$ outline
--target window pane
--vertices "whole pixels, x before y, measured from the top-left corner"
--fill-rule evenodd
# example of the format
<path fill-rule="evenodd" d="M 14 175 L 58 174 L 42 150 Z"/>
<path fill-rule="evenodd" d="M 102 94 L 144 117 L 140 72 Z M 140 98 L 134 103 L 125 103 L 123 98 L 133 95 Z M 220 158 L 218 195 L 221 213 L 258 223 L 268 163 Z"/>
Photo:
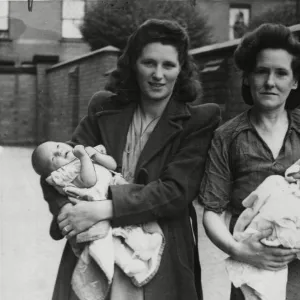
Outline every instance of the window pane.
<path fill-rule="evenodd" d="M 0 17 L 8 17 L 8 1 L 6 0 L 0 0 Z"/>
<path fill-rule="evenodd" d="M 229 39 L 241 38 L 243 36 L 247 29 L 249 23 L 250 13 L 250 8 L 245 8 L 233 7 L 235 8 L 230 8 L 229 13 Z"/>
<path fill-rule="evenodd" d="M 67 0 L 63 1 L 63 18 L 74 19 L 82 19 L 84 15 L 84 9 L 85 5 L 84 1 L 65 1 Z"/>
<path fill-rule="evenodd" d="M 249 23 L 250 9 L 246 8 L 230 8 L 229 15 L 229 25 L 232 26 L 234 25 L 237 19 L 241 19 L 241 17 L 243 21 L 247 26 Z"/>
<path fill-rule="evenodd" d="M 8 30 L 8 18 L 6 18 L 0 17 L 0 30 L 4 31 Z"/>
<path fill-rule="evenodd" d="M 77 20 L 63 20 L 62 25 L 62 36 L 65 38 L 81 38 L 82 36 L 79 29 L 79 26 L 81 22 Z"/>

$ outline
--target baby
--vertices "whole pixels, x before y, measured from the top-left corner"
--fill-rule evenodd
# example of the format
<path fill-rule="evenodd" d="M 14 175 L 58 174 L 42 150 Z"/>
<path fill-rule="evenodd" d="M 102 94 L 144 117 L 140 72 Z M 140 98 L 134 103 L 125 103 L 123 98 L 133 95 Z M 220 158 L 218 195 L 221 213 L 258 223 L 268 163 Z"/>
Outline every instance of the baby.
<path fill-rule="evenodd" d="M 40 175 L 47 178 L 46 181 L 57 189 L 61 193 L 65 195 L 69 194 L 68 189 L 69 186 L 87 189 L 88 193 L 85 200 L 101 200 L 106 198 L 108 187 L 111 183 L 113 176 L 115 184 L 122 184 L 127 183 L 120 174 L 113 172 L 116 168 L 116 162 L 112 157 L 106 154 L 105 146 L 100 145 L 95 148 L 78 145 L 73 148 L 69 144 L 57 142 L 49 141 L 38 146 L 34 151 L 32 155 L 32 164 L 35 171 Z M 101 178 L 101 183 L 97 183 L 97 178 Z"/>
<path fill-rule="evenodd" d="M 127 226 L 123 228 L 116 228 L 112 229 L 108 221 L 101 221 L 93 226 L 88 230 L 77 235 L 75 244 L 71 243 L 74 253 L 80 257 L 73 274 L 72 285 L 79 299 L 84 300 L 86 294 L 93 295 L 106 294 L 112 281 L 115 263 L 129 276 L 135 285 L 141 286 L 148 282 L 157 271 L 164 246 L 164 240 L 162 232 L 158 224 L 153 222 L 139 226 Z M 107 199 L 107 193 L 110 185 L 119 184 L 127 184 L 126 180 L 119 174 L 114 171 L 117 165 L 114 159 L 106 153 L 105 147 L 101 145 L 94 148 L 78 145 L 73 148 L 69 144 L 49 141 L 42 144 L 35 149 L 32 155 L 32 164 L 35 171 L 40 175 L 46 177 L 46 181 L 57 189 L 61 194 L 70 195 L 74 187 L 79 188 L 84 191 L 84 199 L 91 201 Z M 94 265 L 90 257 L 99 265 L 108 280 L 108 285 L 103 288 L 103 280 L 96 281 L 100 273 Z M 78 246 L 84 242 L 90 242 L 83 248 Z"/>
<path fill-rule="evenodd" d="M 273 229 L 270 236 L 261 240 L 263 244 L 272 247 L 299 248 L 300 252 L 300 192 L 299 183 L 291 176 L 300 171 L 299 164 L 299 160 L 287 170 L 285 177 L 275 175 L 267 177 L 262 184 L 243 201 L 243 204 L 246 208 L 238 219 L 234 229 L 234 238 L 238 241 L 246 239 L 252 234 L 269 229 Z M 287 268 L 277 271 L 273 271 L 263 270 L 247 264 L 239 262 L 230 258 L 226 260 L 226 266 L 230 279 L 236 287 L 240 287 L 244 295 L 246 300 L 254 299 L 267 300 L 286 300 Z M 300 258 L 299 251 L 298 258 Z"/>

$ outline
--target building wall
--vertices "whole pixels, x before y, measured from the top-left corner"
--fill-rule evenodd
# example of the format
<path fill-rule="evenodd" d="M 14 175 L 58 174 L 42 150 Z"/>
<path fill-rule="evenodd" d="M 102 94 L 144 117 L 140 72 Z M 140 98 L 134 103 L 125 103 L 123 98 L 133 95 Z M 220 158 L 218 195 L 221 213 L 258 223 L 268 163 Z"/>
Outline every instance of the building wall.
<path fill-rule="evenodd" d="M 33 11 L 29 13 L 27 6 L 27 0 L 25 1 L 9 1 L 9 35 L 8 39 L 0 39 L 0 61 L 13 61 L 17 63 L 32 61 L 34 55 L 58 55 L 61 61 L 68 60 L 81 55 L 89 51 L 89 46 L 80 40 L 72 40 L 62 39 L 61 34 L 61 25 L 62 1 L 47 0 L 45 1 L 34 1 L 33 6 Z"/>
<path fill-rule="evenodd" d="M 4 66 L 0 66 L 0 144 L 16 144 L 20 145 L 35 144 L 48 140 L 63 141 L 70 139 L 74 130 L 81 118 L 87 114 L 88 103 L 94 93 L 103 89 L 107 81 L 108 74 L 116 65 L 117 59 L 119 55 L 119 50 L 113 47 L 106 47 L 69 61 L 57 64 L 57 57 L 49 56 L 35 56 L 33 60 L 33 65 L 26 67 L 17 67 L 13 65 Z"/>
<path fill-rule="evenodd" d="M 194 57 L 200 69 L 200 73 L 203 90 L 202 103 L 216 103 L 220 106 L 222 113 L 222 120 L 224 122 L 237 115 L 249 107 L 243 102 L 241 95 L 241 85 L 242 75 L 240 71 L 235 67 L 233 59 L 233 53 L 236 45 L 231 47 L 218 49 L 219 50 L 205 53 L 197 53 Z"/>
<path fill-rule="evenodd" d="M 60 61 L 67 61 L 88 52 L 90 47 L 81 40 L 62 39 L 61 35 L 62 13 L 62 1 L 50 0 L 41 0 L 43 1 L 34 0 L 32 12 L 28 12 L 27 1 L 20 0 L 18 1 L 9 1 L 9 9 L 10 13 L 9 26 L 9 39 L 6 40 L 0 39 L 0 61 L 13 61 L 17 63 L 21 63 L 25 61 L 31 61 L 34 55 L 58 55 Z M 229 10 L 230 5 L 240 5 L 249 4 L 251 7 L 251 15 L 255 15 L 270 7 L 287 0 L 195 0 L 197 7 L 205 12 L 212 27 L 212 34 L 215 42 L 220 42 L 228 40 L 228 32 Z M 87 0 L 87 6 L 88 6 L 96 0 Z"/>
<path fill-rule="evenodd" d="M 209 23 L 212 27 L 212 35 L 214 39 L 214 42 L 221 42 L 229 40 L 229 9 L 231 5 L 240 6 L 246 5 L 250 5 L 250 17 L 256 16 L 264 11 L 274 7 L 274 5 L 279 4 L 285 2 L 292 2 L 288 0 L 197 0 L 197 6 L 206 14 Z"/>
<path fill-rule="evenodd" d="M 33 9 L 37 16 L 27 11 L 27 1 L 11 1 L 10 5 L 16 9 L 11 19 L 11 40 L 0 41 L 0 144 L 21 144 L 36 143 L 49 139 L 63 141 L 69 139 L 78 122 L 86 113 L 88 102 L 93 94 L 104 87 L 107 78 L 106 73 L 116 66 L 119 50 L 109 47 L 83 55 L 77 56 L 82 50 L 80 43 L 62 41 L 57 33 L 61 24 L 55 24 L 55 20 L 60 20 L 60 15 L 57 11 L 61 5 L 59 1 L 35 1 Z M 220 44 L 204 47 L 191 51 L 200 68 L 204 92 L 202 101 L 218 103 L 223 111 L 224 120 L 231 118 L 248 107 L 243 102 L 240 95 L 241 74 L 234 67 L 232 55 L 238 41 L 231 41 Z M 10 63 L 30 62 L 31 66 L 26 68 L 16 65 L 8 67 L 2 66 L 5 61 Z M 220 5 L 225 9 L 226 5 L 222 2 L 203 0 L 206 5 Z M 221 21 L 222 9 L 218 6 L 217 12 Z M 51 66 L 63 57 L 67 61 Z M 44 58 L 48 56 L 47 60 L 35 61 L 34 57 Z M 44 16 L 39 15 L 46 10 L 49 13 Z M 37 42 L 36 37 L 43 37 Z M 217 7 L 210 6 L 215 11 Z M 253 1 L 253 5 L 258 3 Z M 35 28 L 37 23 L 39 28 Z"/>
<path fill-rule="evenodd" d="M 44 136 L 44 139 L 50 139 L 58 141 L 64 141 L 70 138 L 80 119 L 87 114 L 87 109 L 88 103 L 94 93 L 104 88 L 107 78 L 107 74 L 111 69 L 115 67 L 119 53 L 118 49 L 111 47 L 107 47 L 70 62 L 55 65 L 47 71 L 48 93 L 48 128 L 47 135 Z"/>
<path fill-rule="evenodd" d="M 53 65 L 56 58 L 52 56 L 36 56 L 34 60 L 34 66 L 18 68 L 14 66 L 0 67 L 0 87 L 1 91 L 0 98 L 0 144 L 35 144 L 47 140 L 65 141 L 69 139 L 81 118 L 86 115 L 89 101 L 94 93 L 103 89 L 107 81 L 107 75 L 116 65 L 120 51 L 113 47 L 106 47 L 69 61 Z M 200 75 L 203 87 L 202 103 L 217 103 L 221 107 L 224 121 L 230 119 L 249 107 L 243 102 L 241 95 L 241 83 L 242 73 L 235 68 L 233 60 L 233 52 L 240 41 L 236 40 L 195 49 L 191 52 L 200 69 Z M 300 24 L 292 28 L 300 37 Z"/>

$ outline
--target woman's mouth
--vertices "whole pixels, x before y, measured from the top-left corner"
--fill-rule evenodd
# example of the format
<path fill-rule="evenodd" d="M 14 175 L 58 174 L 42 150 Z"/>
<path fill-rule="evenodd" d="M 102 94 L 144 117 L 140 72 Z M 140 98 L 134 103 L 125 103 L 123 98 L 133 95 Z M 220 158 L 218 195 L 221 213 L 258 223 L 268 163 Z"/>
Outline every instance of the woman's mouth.
<path fill-rule="evenodd" d="M 276 93 L 268 92 L 264 92 L 260 94 L 264 95 L 278 95 Z"/>
<path fill-rule="evenodd" d="M 160 88 L 164 86 L 166 84 L 160 83 L 148 82 L 151 87 L 156 88 Z"/>

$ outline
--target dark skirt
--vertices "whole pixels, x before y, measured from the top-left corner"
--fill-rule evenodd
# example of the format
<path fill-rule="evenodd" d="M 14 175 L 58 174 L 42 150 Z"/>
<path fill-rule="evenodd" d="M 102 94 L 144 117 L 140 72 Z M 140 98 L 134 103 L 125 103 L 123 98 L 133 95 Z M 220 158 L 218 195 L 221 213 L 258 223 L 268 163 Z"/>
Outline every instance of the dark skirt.
<path fill-rule="evenodd" d="M 75 293 L 74 292 L 71 285 L 71 280 L 74 269 L 78 259 L 77 258 L 74 254 L 71 247 L 69 243 L 67 242 L 63 252 L 59 269 L 55 284 L 52 300 L 79 300 Z"/>

